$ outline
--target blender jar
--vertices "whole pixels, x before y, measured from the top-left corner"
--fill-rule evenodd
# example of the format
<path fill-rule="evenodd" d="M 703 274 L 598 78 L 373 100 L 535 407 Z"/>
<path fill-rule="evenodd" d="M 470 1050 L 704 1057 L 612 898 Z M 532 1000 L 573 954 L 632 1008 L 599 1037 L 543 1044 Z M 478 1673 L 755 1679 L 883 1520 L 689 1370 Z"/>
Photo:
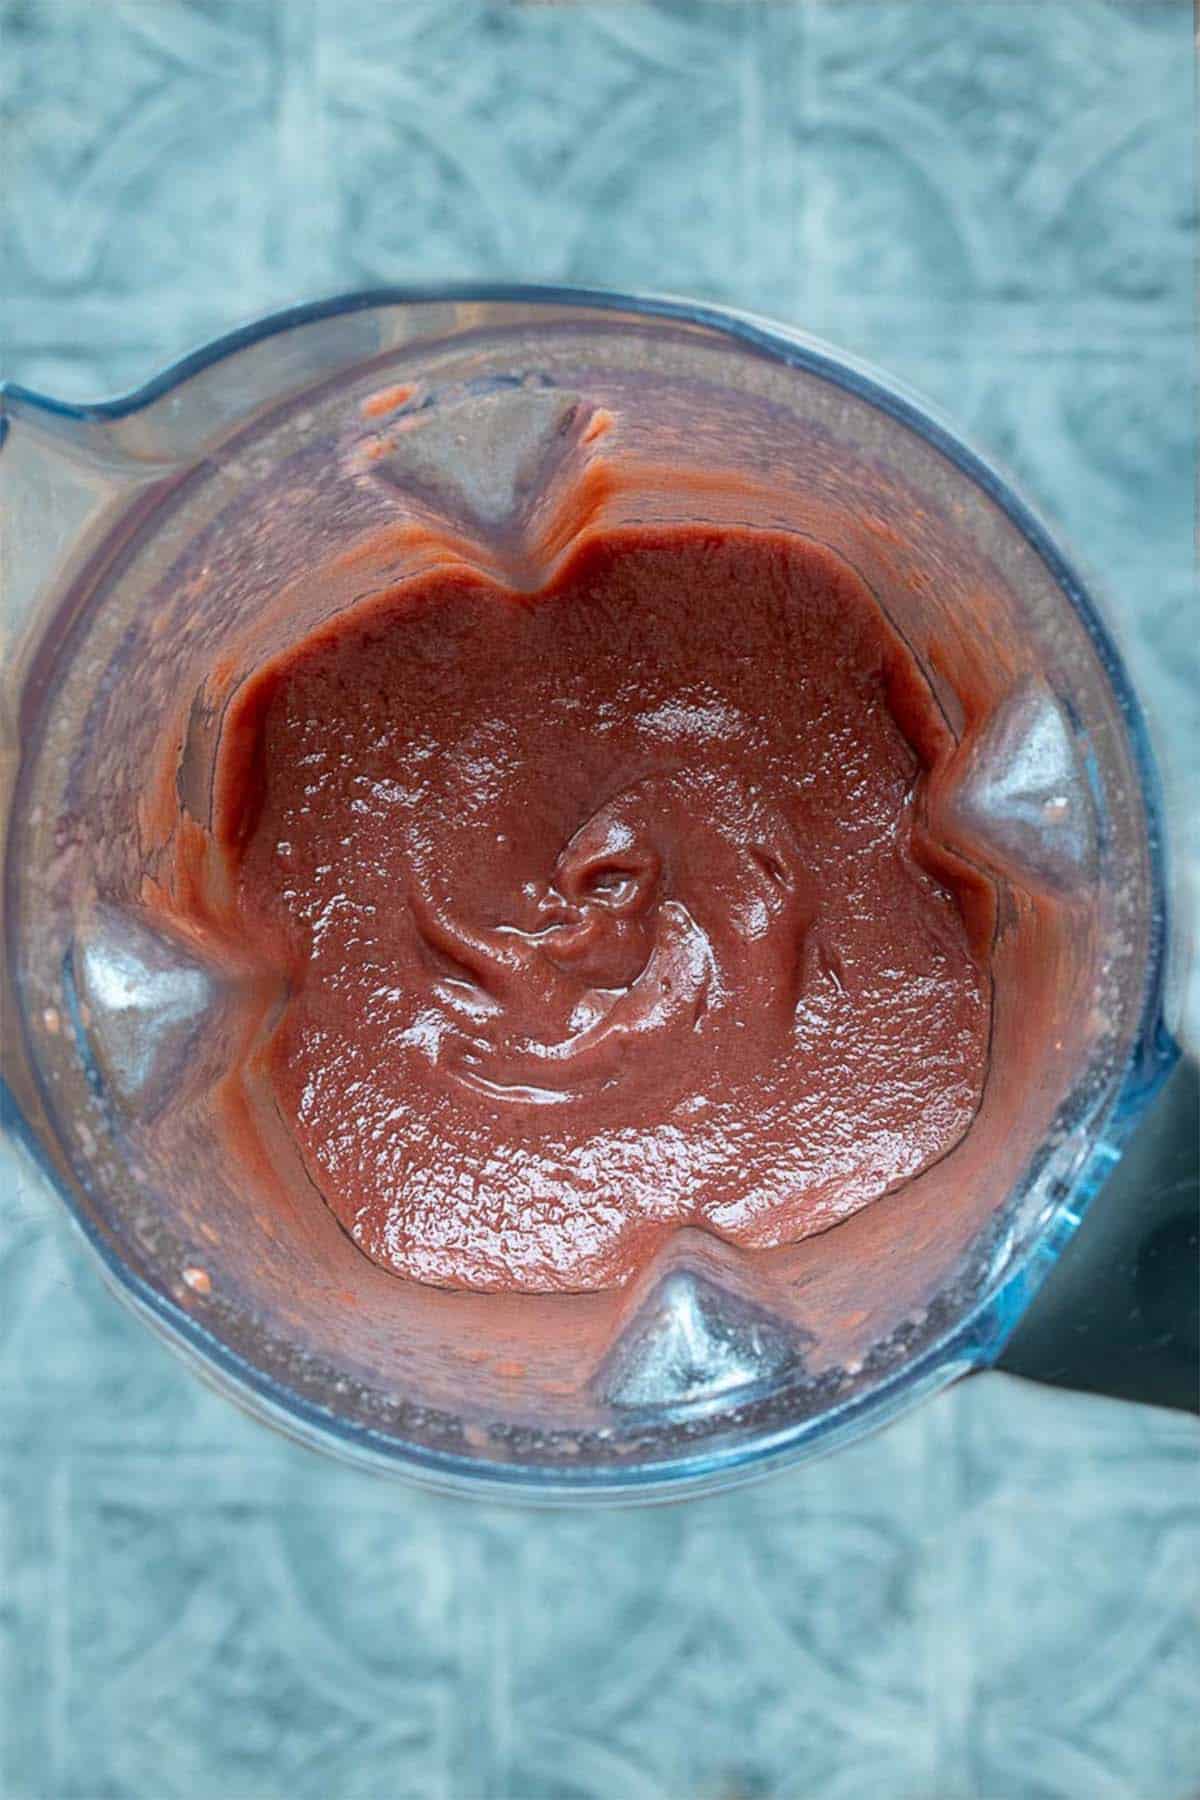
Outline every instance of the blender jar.
<path fill-rule="evenodd" d="M 458 1491 L 539 1497 L 648 1498 L 693 1491 L 844 1442 L 996 1355 L 1174 1057 L 1161 1020 L 1164 903 L 1155 781 L 1141 720 L 1115 650 L 1074 572 L 1010 487 L 915 402 L 857 366 L 794 334 L 718 310 L 582 292 L 478 290 L 366 295 L 281 315 L 200 351 L 127 400 L 80 410 L 10 389 L 1 462 L 8 498 L 4 931 L 5 1076 L 16 1119 L 124 1298 L 230 1395 L 302 1440 Z M 288 1145 L 264 1143 L 258 1172 L 237 1160 L 215 1129 L 210 1095 L 235 1052 L 246 997 L 237 978 L 147 908 L 144 794 L 164 718 L 186 712 L 178 794 L 195 818 L 207 815 L 219 719 L 204 699 L 207 673 L 257 619 L 263 653 L 284 645 L 298 622 L 265 610 L 303 567 L 387 516 L 434 518 L 519 572 L 562 487 L 627 463 L 665 474 L 638 489 L 600 482 L 602 522 L 726 522 L 806 534 L 850 561 L 910 648 L 958 745 L 926 801 L 937 836 L 989 873 L 997 896 L 992 1043 L 984 1101 L 965 1140 L 925 1173 L 824 1234 L 774 1250 L 741 1251 L 697 1229 L 678 1230 L 623 1290 L 581 1294 L 474 1294 L 403 1281 L 366 1260 L 304 1182 L 287 1182 Z M 257 1204 L 260 1177 L 283 1188 L 273 1209 Z"/>

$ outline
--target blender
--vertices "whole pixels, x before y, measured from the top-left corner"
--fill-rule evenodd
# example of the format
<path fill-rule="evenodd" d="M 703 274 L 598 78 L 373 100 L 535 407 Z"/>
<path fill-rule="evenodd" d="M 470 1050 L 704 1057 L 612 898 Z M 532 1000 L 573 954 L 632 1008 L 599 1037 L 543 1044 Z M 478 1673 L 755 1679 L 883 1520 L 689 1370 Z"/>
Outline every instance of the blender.
<path fill-rule="evenodd" d="M 1025 501 L 921 403 L 846 357 L 788 330 L 711 307 L 572 290 L 473 287 L 365 293 L 281 314 L 216 341 L 123 401 L 75 409 L 13 387 L 5 395 L 6 561 L 4 1008 L 6 1098 L 15 1126 L 58 1189 L 117 1293 L 205 1376 L 252 1412 L 308 1444 L 454 1492 L 540 1500 L 651 1500 L 702 1491 L 842 1445 L 1001 1354 L 1178 1056 L 1162 1019 L 1166 924 L 1161 805 L 1146 730 L 1116 649 L 1079 577 Z M 211 1099 L 239 1041 L 240 982 L 146 908 L 143 798 L 163 718 L 188 706 L 178 794 L 198 819 L 209 809 L 219 722 L 203 704 L 205 673 L 304 565 L 394 506 L 511 550 L 597 418 L 616 423 L 588 451 L 664 470 L 718 471 L 729 486 L 655 483 L 652 499 L 615 488 L 611 522 L 697 523 L 731 517 L 812 537 L 854 564 L 922 670 L 957 743 L 935 798 L 940 830 L 996 884 L 992 1044 L 983 1099 L 967 1137 L 930 1169 L 827 1232 L 771 1250 L 741 1250 L 694 1228 L 677 1231 L 623 1289 L 591 1293 L 471 1294 L 399 1279 L 368 1261 L 302 1183 L 270 1212 L 215 1127 Z"/>

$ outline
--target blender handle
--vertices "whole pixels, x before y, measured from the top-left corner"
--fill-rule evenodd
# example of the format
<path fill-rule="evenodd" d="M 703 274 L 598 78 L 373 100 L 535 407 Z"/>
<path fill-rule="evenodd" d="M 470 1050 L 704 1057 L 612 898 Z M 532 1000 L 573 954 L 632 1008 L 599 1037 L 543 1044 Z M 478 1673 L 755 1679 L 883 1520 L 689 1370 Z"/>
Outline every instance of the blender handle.
<path fill-rule="evenodd" d="M 1200 1139 L 1200 1068 L 1187 1057 L 1179 1063 L 1082 1222 L 993 1366 L 1002 1371 L 1058 1386 L 1200 1413 L 1200 1211 L 1197 1146 Z"/>

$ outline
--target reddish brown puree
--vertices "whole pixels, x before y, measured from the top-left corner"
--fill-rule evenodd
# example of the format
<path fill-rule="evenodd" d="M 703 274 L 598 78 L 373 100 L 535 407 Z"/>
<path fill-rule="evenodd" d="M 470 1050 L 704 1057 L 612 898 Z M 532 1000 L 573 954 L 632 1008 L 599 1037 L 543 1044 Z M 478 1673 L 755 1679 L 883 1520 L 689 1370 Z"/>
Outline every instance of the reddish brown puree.
<path fill-rule="evenodd" d="M 986 960 L 964 924 L 965 880 L 921 827 L 925 777 L 953 748 L 927 689 L 869 592 L 843 561 L 802 538 L 747 529 L 666 527 L 593 535 L 537 591 L 516 593 L 460 556 L 370 597 L 240 681 L 227 710 L 218 757 L 215 845 L 225 906 L 244 951 L 284 976 L 289 1000 L 255 1058 L 314 1184 L 357 1245 L 383 1266 L 430 1283 L 497 1289 L 586 1289 L 622 1282 L 676 1225 L 695 1224 L 745 1246 L 775 1246 L 830 1226 L 944 1155 L 971 1125 L 984 1080 L 991 1006 Z"/>

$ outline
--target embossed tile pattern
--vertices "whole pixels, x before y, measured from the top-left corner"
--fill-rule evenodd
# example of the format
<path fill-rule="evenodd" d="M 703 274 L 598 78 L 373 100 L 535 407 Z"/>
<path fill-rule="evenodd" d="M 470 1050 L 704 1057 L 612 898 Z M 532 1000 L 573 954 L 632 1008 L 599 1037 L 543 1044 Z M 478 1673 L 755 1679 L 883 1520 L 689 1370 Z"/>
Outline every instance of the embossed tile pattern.
<path fill-rule="evenodd" d="M 850 1453 L 732 1497 L 642 1515 L 540 1516 L 446 1503 L 363 1479 L 276 1442 L 204 1391 L 111 1299 L 11 1147 L 0 1162 L 0 1791 L 7 1800 L 768 1800 L 1186 1800 L 1200 1789 L 1196 1571 L 1200 1516 L 1195 1429 L 1182 1418 L 981 1378 Z M 924 391 L 1019 474 L 1107 581 L 1115 613 L 1176 776 L 1195 775 L 1200 712 L 1192 567 L 1190 9 L 1166 0 L 856 0 L 550 5 L 401 0 L 0 0 L 0 93 L 8 180 L 0 204 L 4 372 L 68 398 L 126 389 L 202 338 L 269 307 L 351 285 L 472 275 L 656 287 L 771 312 L 873 358 Z"/>

